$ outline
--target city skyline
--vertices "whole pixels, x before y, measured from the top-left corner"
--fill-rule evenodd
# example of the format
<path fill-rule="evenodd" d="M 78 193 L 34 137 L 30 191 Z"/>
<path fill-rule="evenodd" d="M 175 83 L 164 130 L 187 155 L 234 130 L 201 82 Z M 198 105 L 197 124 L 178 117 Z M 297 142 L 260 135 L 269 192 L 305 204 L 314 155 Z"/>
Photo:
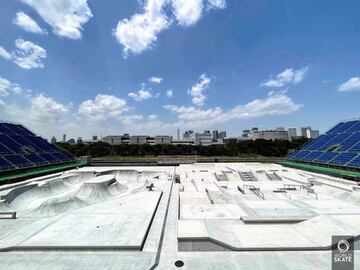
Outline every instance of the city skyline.
<path fill-rule="evenodd" d="M 71 1 L 68 6 L 27 0 L 9 1 L 0 12 L 2 39 L 0 43 L 0 119 L 20 122 L 48 138 L 71 132 L 75 138 L 128 132 L 140 134 L 169 134 L 176 138 L 178 128 L 198 130 L 211 129 L 226 130 L 229 136 L 235 136 L 248 127 L 255 126 L 264 129 L 270 126 L 313 126 L 323 132 L 336 122 L 359 117 L 360 75 L 358 69 L 360 38 L 357 26 L 357 11 L 360 7 L 359 1 L 349 1 L 346 5 L 332 1 L 303 1 L 291 4 L 286 1 L 250 1 L 220 0 L 172 1 L 158 0 L 134 1 Z"/>

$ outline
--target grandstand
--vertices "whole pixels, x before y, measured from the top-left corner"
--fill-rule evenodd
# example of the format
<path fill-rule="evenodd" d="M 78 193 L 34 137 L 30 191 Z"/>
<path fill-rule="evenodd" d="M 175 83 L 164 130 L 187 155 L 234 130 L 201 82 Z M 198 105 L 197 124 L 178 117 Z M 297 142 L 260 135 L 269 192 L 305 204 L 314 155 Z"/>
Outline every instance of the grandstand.
<path fill-rule="evenodd" d="M 298 163 L 304 163 L 309 165 L 313 165 L 343 170 L 360 171 L 360 119 L 357 120 L 343 121 L 337 124 L 321 136 L 308 142 L 299 149 L 291 153 L 287 156 L 287 160 Z"/>
<path fill-rule="evenodd" d="M 47 167 L 55 165 L 63 165 L 74 161 L 74 157 L 70 154 L 49 143 L 44 139 L 23 126 L 19 124 L 14 123 L 0 122 L 0 174 L 8 173 L 12 173 L 15 171 L 22 171 L 40 167 Z"/>

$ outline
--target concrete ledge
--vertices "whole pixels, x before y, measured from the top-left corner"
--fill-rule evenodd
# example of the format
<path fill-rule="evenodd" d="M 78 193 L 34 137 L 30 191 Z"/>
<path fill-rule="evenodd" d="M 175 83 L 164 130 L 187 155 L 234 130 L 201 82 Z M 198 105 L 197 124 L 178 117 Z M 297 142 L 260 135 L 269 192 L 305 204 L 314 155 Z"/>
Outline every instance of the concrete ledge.
<path fill-rule="evenodd" d="M 249 216 L 242 216 L 240 219 L 246 224 L 253 224 L 262 223 L 260 224 L 269 223 L 299 223 L 309 219 L 309 217 L 277 217 Z"/>

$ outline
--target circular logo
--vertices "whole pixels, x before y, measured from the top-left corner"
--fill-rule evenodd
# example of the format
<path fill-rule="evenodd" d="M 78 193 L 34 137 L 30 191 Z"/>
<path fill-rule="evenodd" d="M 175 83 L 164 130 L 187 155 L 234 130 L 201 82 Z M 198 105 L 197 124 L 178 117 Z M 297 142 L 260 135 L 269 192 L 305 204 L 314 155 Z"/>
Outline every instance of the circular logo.
<path fill-rule="evenodd" d="M 340 240 L 337 245 L 337 249 L 342 253 L 344 253 L 348 251 L 350 247 L 350 245 L 348 241 L 346 240 Z"/>

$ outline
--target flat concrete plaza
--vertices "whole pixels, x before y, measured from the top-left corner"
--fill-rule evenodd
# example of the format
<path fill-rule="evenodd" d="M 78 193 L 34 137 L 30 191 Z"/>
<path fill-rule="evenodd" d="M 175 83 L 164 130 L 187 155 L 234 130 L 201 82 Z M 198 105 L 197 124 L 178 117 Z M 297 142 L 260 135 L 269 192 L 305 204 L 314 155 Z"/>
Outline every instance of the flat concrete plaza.
<path fill-rule="evenodd" d="M 355 269 L 360 269 L 360 186 L 357 182 L 285 167 L 277 164 L 249 163 L 198 163 L 177 166 L 111 167 L 87 167 L 32 179 L 13 184 L 0 186 L 0 269 L 226 269 L 331 269 L 332 236 L 337 235 L 355 236 Z"/>

